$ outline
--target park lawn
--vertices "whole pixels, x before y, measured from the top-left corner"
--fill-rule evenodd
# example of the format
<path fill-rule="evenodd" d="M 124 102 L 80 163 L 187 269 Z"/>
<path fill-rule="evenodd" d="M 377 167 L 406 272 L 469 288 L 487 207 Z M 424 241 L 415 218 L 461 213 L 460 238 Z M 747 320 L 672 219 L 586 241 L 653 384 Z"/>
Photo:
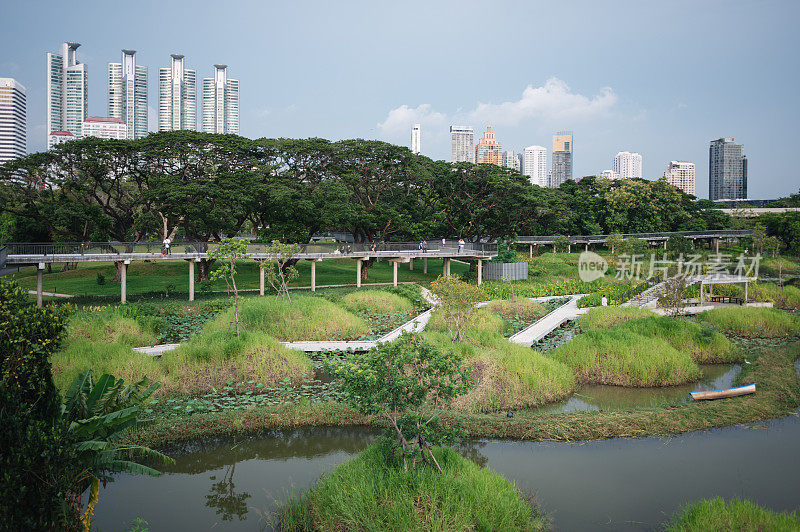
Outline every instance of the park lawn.
<path fill-rule="evenodd" d="M 54 292 L 73 295 L 119 295 L 120 284 L 112 282 L 115 272 L 114 263 L 79 263 L 77 270 L 61 271 L 61 266 L 55 265 L 52 273 L 43 275 L 43 291 Z M 127 294 L 133 295 L 151 292 L 188 292 L 188 265 L 184 260 L 163 262 L 134 262 L 128 267 L 127 280 Z M 356 284 L 355 259 L 332 259 L 318 262 L 316 268 L 316 285 Z M 422 260 L 415 261 L 415 270 L 409 271 L 409 264 L 401 264 L 398 269 L 398 280 L 429 283 L 442 273 L 442 259 L 428 259 L 428 273 L 423 275 Z M 259 286 L 258 264 L 254 261 L 242 261 L 238 266 L 237 284 L 240 289 L 256 290 Z M 367 283 L 391 283 L 393 279 L 392 262 L 382 261 L 369 268 Z M 22 269 L 15 277 L 21 286 L 29 290 L 36 290 L 36 274 L 33 268 Z M 290 286 L 310 286 L 310 261 L 300 261 L 297 265 L 299 276 Z M 453 261 L 451 265 L 451 273 L 456 275 L 467 271 L 469 265 Z M 225 282 L 221 280 L 210 284 L 212 290 L 226 290 Z M 105 285 L 97 284 L 97 273 L 105 276 Z M 201 284 L 195 283 L 196 294 L 201 292 Z"/>

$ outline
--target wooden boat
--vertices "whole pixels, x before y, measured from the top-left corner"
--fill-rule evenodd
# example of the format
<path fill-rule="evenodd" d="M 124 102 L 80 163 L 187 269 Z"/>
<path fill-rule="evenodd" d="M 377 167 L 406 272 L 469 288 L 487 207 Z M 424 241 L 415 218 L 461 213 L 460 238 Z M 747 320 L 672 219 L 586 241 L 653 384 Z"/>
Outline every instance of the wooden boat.
<path fill-rule="evenodd" d="M 751 384 L 728 389 L 696 392 L 690 392 L 690 394 L 694 400 L 710 400 L 724 398 L 733 397 L 755 393 L 756 389 L 756 383 Z"/>

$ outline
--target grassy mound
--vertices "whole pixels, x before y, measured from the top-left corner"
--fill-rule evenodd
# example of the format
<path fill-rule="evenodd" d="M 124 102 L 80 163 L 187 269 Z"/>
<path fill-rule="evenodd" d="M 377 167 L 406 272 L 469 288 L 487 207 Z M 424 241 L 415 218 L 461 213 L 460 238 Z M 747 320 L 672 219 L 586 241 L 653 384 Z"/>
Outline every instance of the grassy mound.
<path fill-rule="evenodd" d="M 245 324 L 246 329 L 250 332 L 261 331 L 282 341 L 313 340 L 352 340 L 368 333 L 370 329 L 364 320 L 341 307 L 320 297 L 304 296 L 294 296 L 291 302 L 278 300 L 272 297 L 252 298 L 243 300 L 240 305 L 240 315 Z M 205 327 L 207 332 L 226 331 L 233 316 L 232 308 L 221 313 Z"/>
<path fill-rule="evenodd" d="M 469 336 L 484 332 L 502 335 L 504 333 L 506 326 L 505 322 L 499 317 L 488 312 L 482 308 L 475 311 L 469 322 L 467 335 Z M 433 312 L 426 328 L 428 330 L 438 332 L 448 332 L 442 312 L 438 310 Z"/>
<path fill-rule="evenodd" d="M 313 369 L 313 362 L 302 352 L 285 348 L 280 342 L 260 332 L 243 333 L 238 339 L 234 333 L 216 332 L 196 336 L 175 350 L 166 353 L 159 359 L 133 351 L 129 346 L 91 342 L 84 339 L 76 340 L 54 355 L 52 362 L 54 378 L 58 387 L 63 391 L 80 371 L 91 368 L 96 374 L 109 373 L 133 383 L 145 376 L 162 384 L 159 393 L 191 393 L 204 392 L 225 386 L 228 381 L 260 383 L 267 387 L 273 387 L 287 378 L 294 382 L 301 382 L 304 373 L 310 373 Z"/>
<path fill-rule="evenodd" d="M 526 298 L 519 297 L 515 297 L 510 299 L 492 301 L 483 308 L 490 313 L 511 321 L 532 323 L 536 321 L 547 314 L 547 310 L 539 303 Z"/>
<path fill-rule="evenodd" d="M 741 531 L 759 531 L 766 530 L 778 532 L 800 530 L 800 516 L 797 512 L 787 513 L 778 513 L 759 506 L 747 500 L 733 500 L 727 505 L 723 499 L 717 498 L 703 500 L 686 506 L 675 516 L 666 529 L 671 532 L 686 532 L 714 530 Z"/>
<path fill-rule="evenodd" d="M 476 381 L 475 387 L 454 401 L 453 406 L 456 410 L 471 412 L 486 412 L 534 407 L 562 399 L 574 391 L 575 379 L 571 371 L 566 366 L 535 351 L 510 342 L 499 334 L 470 330 L 468 342 L 454 343 L 446 332 L 425 332 L 426 339 L 441 348 L 458 351 L 465 363 L 472 367 L 472 374 Z"/>
<path fill-rule="evenodd" d="M 717 329 L 726 334 L 740 337 L 753 338 L 792 336 L 800 334 L 800 320 L 784 311 L 772 308 L 748 307 L 735 307 L 731 306 L 711 310 L 697 315 L 697 319 Z"/>
<path fill-rule="evenodd" d="M 114 309 L 94 312 L 79 312 L 71 317 L 66 332 L 65 343 L 69 344 L 78 340 L 109 344 L 117 344 L 132 347 L 137 347 L 154 344 L 158 331 L 158 324 L 153 318 L 145 317 L 137 320 L 122 316 Z"/>
<path fill-rule="evenodd" d="M 646 337 L 621 327 L 606 330 L 588 331 L 549 352 L 548 356 L 565 364 L 573 370 L 580 381 L 590 383 L 640 387 L 650 387 L 682 384 L 696 380 L 702 376 L 702 372 L 688 353 L 679 351 L 662 338 Z"/>
<path fill-rule="evenodd" d="M 383 446 L 373 445 L 356 457 L 320 479 L 309 492 L 289 501 L 282 514 L 280 528 L 286 530 L 542 530 L 545 524 L 534 508 L 527 503 L 513 484 L 486 468 L 482 468 L 450 449 L 437 448 L 434 452 L 443 470 L 442 475 L 427 466 L 414 471 L 402 471 Z"/>
<path fill-rule="evenodd" d="M 412 304 L 410 300 L 399 295 L 379 290 L 363 290 L 349 293 L 341 298 L 341 304 L 348 310 L 355 312 L 382 313 L 382 314 L 397 313 L 408 314 L 412 309 Z"/>
<path fill-rule="evenodd" d="M 605 307 L 598 307 L 589 309 L 578 321 L 579 328 L 584 331 L 607 329 L 628 321 L 643 318 L 654 316 L 653 312 L 646 308 L 630 307 L 607 306 Z"/>
<path fill-rule="evenodd" d="M 748 295 L 749 299 L 756 301 L 764 301 L 773 302 L 776 307 L 789 310 L 796 310 L 800 308 L 800 288 L 793 286 L 778 287 L 775 283 L 754 283 L 749 288 Z M 745 291 L 740 290 L 742 298 Z"/>
<path fill-rule="evenodd" d="M 741 360 L 742 353 L 737 350 L 731 341 L 722 334 L 708 327 L 697 323 L 660 316 L 653 316 L 626 322 L 615 329 L 624 329 L 646 337 L 659 338 L 663 339 L 680 352 L 689 354 L 696 363 L 703 364 L 729 363 Z"/>

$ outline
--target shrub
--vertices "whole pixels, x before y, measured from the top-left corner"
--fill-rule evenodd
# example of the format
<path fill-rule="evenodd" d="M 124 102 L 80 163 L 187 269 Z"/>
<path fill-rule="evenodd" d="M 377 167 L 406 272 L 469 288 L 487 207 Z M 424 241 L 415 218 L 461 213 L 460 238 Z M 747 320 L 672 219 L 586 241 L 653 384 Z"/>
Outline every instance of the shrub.
<path fill-rule="evenodd" d="M 437 312 L 441 312 L 441 318 L 449 331 L 454 341 L 462 341 L 466 330 L 476 309 L 475 304 L 486 299 L 486 294 L 479 287 L 466 283 L 455 277 L 447 277 L 441 276 L 431 283 L 431 289 L 440 301 L 440 306 Z"/>
<path fill-rule="evenodd" d="M 282 510 L 280 529 L 289 530 L 543 530 L 545 522 L 535 509 L 524 500 L 514 485 L 502 477 L 446 448 L 438 448 L 433 451 L 443 470 L 443 475 L 426 468 L 414 471 L 404 471 L 396 467 L 396 460 L 384 445 L 372 445 L 355 458 L 320 479 L 309 492 L 291 499 Z"/>
<path fill-rule="evenodd" d="M 243 300 L 239 311 L 246 330 L 252 332 L 264 332 L 282 341 L 309 340 L 346 340 L 355 339 L 369 332 L 369 327 L 365 321 L 337 305 L 319 297 L 307 296 L 295 296 L 291 303 L 268 298 L 251 298 Z M 227 331 L 233 318 L 233 310 L 228 308 L 207 324 L 206 331 Z"/>
<path fill-rule="evenodd" d="M 584 315 L 579 318 L 578 323 L 579 328 L 584 331 L 607 329 L 628 321 L 636 319 L 654 316 L 653 312 L 645 308 L 608 306 L 610 307 L 598 307 L 589 309 Z"/>
<path fill-rule="evenodd" d="M 547 310 L 539 303 L 528 298 L 514 297 L 509 299 L 492 301 L 487 305 L 483 307 L 489 313 L 508 319 L 533 323 L 542 317 L 547 314 Z"/>
<path fill-rule="evenodd" d="M 97 271 L 96 278 L 96 284 L 99 285 L 104 285 L 106 282 L 105 276 L 101 273 Z"/>
<path fill-rule="evenodd" d="M 748 293 L 748 297 L 755 301 L 762 301 L 773 302 L 776 307 L 788 310 L 797 310 L 800 306 L 800 289 L 794 286 L 789 286 L 779 287 L 775 284 L 771 283 L 754 283 L 749 286 Z M 743 289 L 738 292 L 743 296 Z"/>
<path fill-rule="evenodd" d="M 800 320 L 792 315 L 780 310 L 772 308 L 748 307 L 723 307 L 697 314 L 697 320 L 705 323 L 719 330 L 727 335 L 756 338 L 764 337 L 796 336 L 800 331 Z"/>
<path fill-rule="evenodd" d="M 352 292 L 342 297 L 341 304 L 347 309 L 354 312 L 360 312 L 386 314 L 394 314 L 398 313 L 407 314 L 411 312 L 412 308 L 411 301 L 399 295 L 379 290 L 364 290 Z"/>
<path fill-rule="evenodd" d="M 69 344 L 77 340 L 82 339 L 98 343 L 113 343 L 133 347 L 137 347 L 154 344 L 159 330 L 159 322 L 151 316 L 140 316 L 136 319 L 123 316 L 122 312 L 131 312 L 126 309 L 122 311 L 106 310 L 95 312 L 80 312 L 72 316 L 67 327 L 67 334 L 66 343 Z"/>
<path fill-rule="evenodd" d="M 681 384 L 697 380 L 703 373 L 688 353 L 680 352 L 662 338 L 649 338 L 620 327 L 607 330 L 595 330 L 584 333 L 551 351 L 547 355 L 571 367 L 581 382 L 625 386 L 649 387 Z"/>
<path fill-rule="evenodd" d="M 739 500 L 735 499 L 726 504 L 724 500 L 718 497 L 711 499 L 707 499 L 687 505 L 680 512 L 676 514 L 665 529 L 670 532 L 697 532 L 710 530 L 745 531 L 768 530 L 778 532 L 800 530 L 800 516 L 797 512 L 785 513 L 777 513 L 746 500 Z"/>
<path fill-rule="evenodd" d="M 505 324 L 501 318 L 492 314 L 481 308 L 476 310 L 470 317 L 465 329 L 465 339 L 477 332 L 488 332 L 502 335 L 505 331 Z M 445 318 L 440 309 L 438 309 L 433 312 L 426 328 L 433 331 L 449 333 Z"/>

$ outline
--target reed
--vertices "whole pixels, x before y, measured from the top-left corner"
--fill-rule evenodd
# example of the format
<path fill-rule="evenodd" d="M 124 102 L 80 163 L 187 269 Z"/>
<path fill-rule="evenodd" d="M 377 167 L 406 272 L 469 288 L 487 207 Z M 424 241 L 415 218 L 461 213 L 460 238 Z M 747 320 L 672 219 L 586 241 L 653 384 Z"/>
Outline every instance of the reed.
<path fill-rule="evenodd" d="M 798 512 L 784 513 L 778 513 L 747 500 L 734 499 L 727 503 L 720 497 L 705 499 L 685 506 L 680 512 L 676 514 L 666 528 L 667 532 L 689 532 L 715 530 L 738 531 L 756 531 L 767 530 L 775 532 L 786 532 L 800 530 L 800 516 Z"/>

